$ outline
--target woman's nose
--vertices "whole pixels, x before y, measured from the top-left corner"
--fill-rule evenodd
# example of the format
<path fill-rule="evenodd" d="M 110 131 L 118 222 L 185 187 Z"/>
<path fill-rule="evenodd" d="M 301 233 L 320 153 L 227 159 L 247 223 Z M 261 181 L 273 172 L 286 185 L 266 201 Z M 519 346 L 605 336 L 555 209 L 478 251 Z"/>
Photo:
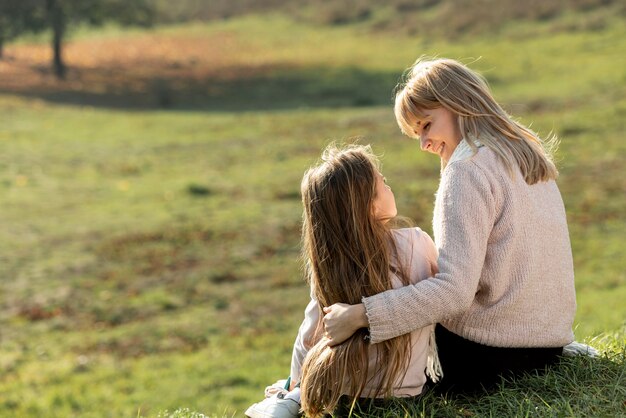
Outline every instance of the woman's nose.
<path fill-rule="evenodd" d="M 422 151 L 427 151 L 432 147 L 432 143 L 429 139 L 424 136 L 421 136 L 420 139 L 420 146 Z"/>

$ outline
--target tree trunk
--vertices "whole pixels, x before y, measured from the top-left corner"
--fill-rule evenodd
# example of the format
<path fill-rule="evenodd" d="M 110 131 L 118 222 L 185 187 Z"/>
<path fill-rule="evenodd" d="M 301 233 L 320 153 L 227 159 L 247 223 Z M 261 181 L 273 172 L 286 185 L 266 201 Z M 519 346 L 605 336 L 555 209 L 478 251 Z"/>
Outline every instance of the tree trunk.
<path fill-rule="evenodd" d="M 0 12 L 0 60 L 4 59 L 4 45 L 7 39 L 10 39 L 13 31 L 8 28 L 12 27 L 10 26 L 6 15 L 2 15 L 7 12 Z M 13 38 L 15 37 L 15 33 L 13 33 Z"/>
<path fill-rule="evenodd" d="M 63 61 L 62 54 L 62 44 L 63 30 L 61 26 L 55 26 L 53 30 L 53 47 L 54 51 L 53 66 L 55 75 L 60 79 L 64 79 L 66 70 L 65 65 Z"/>
<path fill-rule="evenodd" d="M 61 79 L 65 78 L 66 69 L 62 55 L 62 43 L 66 25 L 64 11 L 58 0 L 48 0 L 47 2 L 49 17 L 53 33 L 52 45 L 53 49 L 53 71 L 57 78 Z"/>

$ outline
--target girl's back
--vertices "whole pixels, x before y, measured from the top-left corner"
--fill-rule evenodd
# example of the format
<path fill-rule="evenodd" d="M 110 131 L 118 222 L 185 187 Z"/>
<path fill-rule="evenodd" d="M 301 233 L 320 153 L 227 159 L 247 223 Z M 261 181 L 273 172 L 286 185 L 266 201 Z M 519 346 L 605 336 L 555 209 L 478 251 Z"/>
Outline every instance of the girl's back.
<path fill-rule="evenodd" d="M 398 260 L 392 260 L 403 267 L 412 285 L 431 276 L 436 273 L 437 251 L 431 238 L 419 228 L 404 228 L 391 231 L 398 251 Z M 426 372 L 428 365 L 435 361 L 434 357 L 436 356 L 433 335 L 434 325 L 430 325 L 411 332 L 411 346 L 410 359 L 407 365 L 407 373 L 394 385 L 392 396 L 399 397 L 415 396 L 420 394 L 426 381 Z M 377 344 L 370 344 L 370 368 L 367 379 L 372 381 L 365 387 L 362 397 L 372 397 L 379 383 L 376 372 Z M 393 288 L 404 286 L 399 278 L 391 271 Z"/>
<path fill-rule="evenodd" d="M 392 230 L 392 236 L 395 242 L 398 254 L 397 259 L 392 260 L 395 266 L 403 268 L 412 284 L 431 277 L 436 271 L 437 251 L 431 238 L 419 228 L 405 228 Z M 435 353 L 434 341 L 431 341 L 434 324 L 411 332 L 411 345 L 410 358 L 407 363 L 407 372 L 393 386 L 393 396 L 398 397 L 416 396 L 420 394 L 426 381 L 425 372 L 428 366 L 434 362 Z M 305 311 L 305 317 L 295 342 L 292 360 L 291 378 L 295 381 L 300 381 L 302 365 L 306 355 L 321 339 L 322 317 L 317 301 L 313 299 Z M 377 360 L 379 347 L 372 343 L 369 347 L 369 367 L 366 385 L 361 397 L 374 397 L 379 383 L 377 368 L 380 364 Z M 390 272 L 394 289 L 403 286 L 402 282 L 396 274 Z M 355 395 L 348 393 L 343 393 L 347 395 Z"/>
<path fill-rule="evenodd" d="M 410 396 L 419 394 L 425 381 L 424 370 L 426 366 L 429 349 L 430 332 L 402 335 L 374 346 L 368 342 L 368 331 L 364 327 L 339 346 L 330 346 L 331 340 L 322 336 L 320 308 L 342 301 L 358 303 L 365 297 L 388 291 L 398 286 L 411 284 L 431 275 L 436 258 L 433 241 L 418 229 L 395 231 L 387 223 L 397 215 L 394 195 L 381 172 L 378 160 L 369 147 L 354 145 L 340 150 L 331 146 L 325 150 L 320 164 L 308 170 L 303 177 L 301 188 L 303 208 L 302 253 L 307 277 L 315 303 L 307 309 L 307 315 L 294 351 L 296 381 L 300 380 L 302 408 L 308 416 L 317 417 L 332 411 L 337 405 L 341 396 L 362 397 Z M 407 380 L 407 369 L 411 369 L 410 379 Z"/>

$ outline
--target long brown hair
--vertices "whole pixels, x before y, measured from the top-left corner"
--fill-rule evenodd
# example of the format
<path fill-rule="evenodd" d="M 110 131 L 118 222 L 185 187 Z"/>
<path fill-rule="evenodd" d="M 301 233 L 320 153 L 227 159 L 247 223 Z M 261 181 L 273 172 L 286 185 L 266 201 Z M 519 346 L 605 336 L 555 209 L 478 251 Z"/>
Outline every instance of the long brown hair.
<path fill-rule="evenodd" d="M 361 303 L 361 299 L 392 288 L 390 273 L 392 269 L 404 284 L 410 284 L 403 268 L 397 264 L 397 251 L 387 224 L 375 218 L 373 208 L 378 161 L 369 146 L 353 145 L 340 148 L 332 144 L 324 150 L 321 163 L 306 172 L 301 185 L 303 206 L 302 251 L 307 276 L 320 307 L 328 306 L 340 302 L 355 304 Z M 369 344 L 366 329 L 361 329 L 339 346 L 329 347 L 324 337 L 309 351 L 303 365 L 301 387 L 302 407 L 307 416 L 316 417 L 334 410 L 343 394 L 358 398 L 373 377 L 377 382 L 375 396 L 390 396 L 393 388 L 404 376 L 410 356 L 410 334 L 376 344 L 377 364 L 369 364 Z"/>
<path fill-rule="evenodd" d="M 412 137 L 417 135 L 415 131 L 416 122 L 425 109 L 443 107 L 449 110 L 457 116 L 460 131 L 472 149 L 476 151 L 475 139 L 492 150 L 500 157 L 511 173 L 518 166 L 526 183 L 531 184 L 556 178 L 558 173 L 551 156 L 558 144 L 555 136 L 544 141 L 535 133 L 515 120 L 503 110 L 493 97 L 487 83 L 483 77 L 459 62 L 451 59 L 436 59 L 432 60 L 422 57 L 409 70 L 405 80 L 397 89 L 394 112 L 400 128 L 405 135 Z"/>

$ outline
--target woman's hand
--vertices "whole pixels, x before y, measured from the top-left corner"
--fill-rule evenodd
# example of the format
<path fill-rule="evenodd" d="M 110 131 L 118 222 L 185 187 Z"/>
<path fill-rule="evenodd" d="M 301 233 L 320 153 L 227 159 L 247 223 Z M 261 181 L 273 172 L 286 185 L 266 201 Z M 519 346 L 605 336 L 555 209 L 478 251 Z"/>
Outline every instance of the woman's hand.
<path fill-rule="evenodd" d="M 328 345 L 333 346 L 337 345 L 343 342 L 353 335 L 358 329 L 369 326 L 364 305 L 362 304 L 351 305 L 342 303 L 339 303 L 323 308 L 324 316 L 323 320 L 326 336 L 329 340 Z"/>

